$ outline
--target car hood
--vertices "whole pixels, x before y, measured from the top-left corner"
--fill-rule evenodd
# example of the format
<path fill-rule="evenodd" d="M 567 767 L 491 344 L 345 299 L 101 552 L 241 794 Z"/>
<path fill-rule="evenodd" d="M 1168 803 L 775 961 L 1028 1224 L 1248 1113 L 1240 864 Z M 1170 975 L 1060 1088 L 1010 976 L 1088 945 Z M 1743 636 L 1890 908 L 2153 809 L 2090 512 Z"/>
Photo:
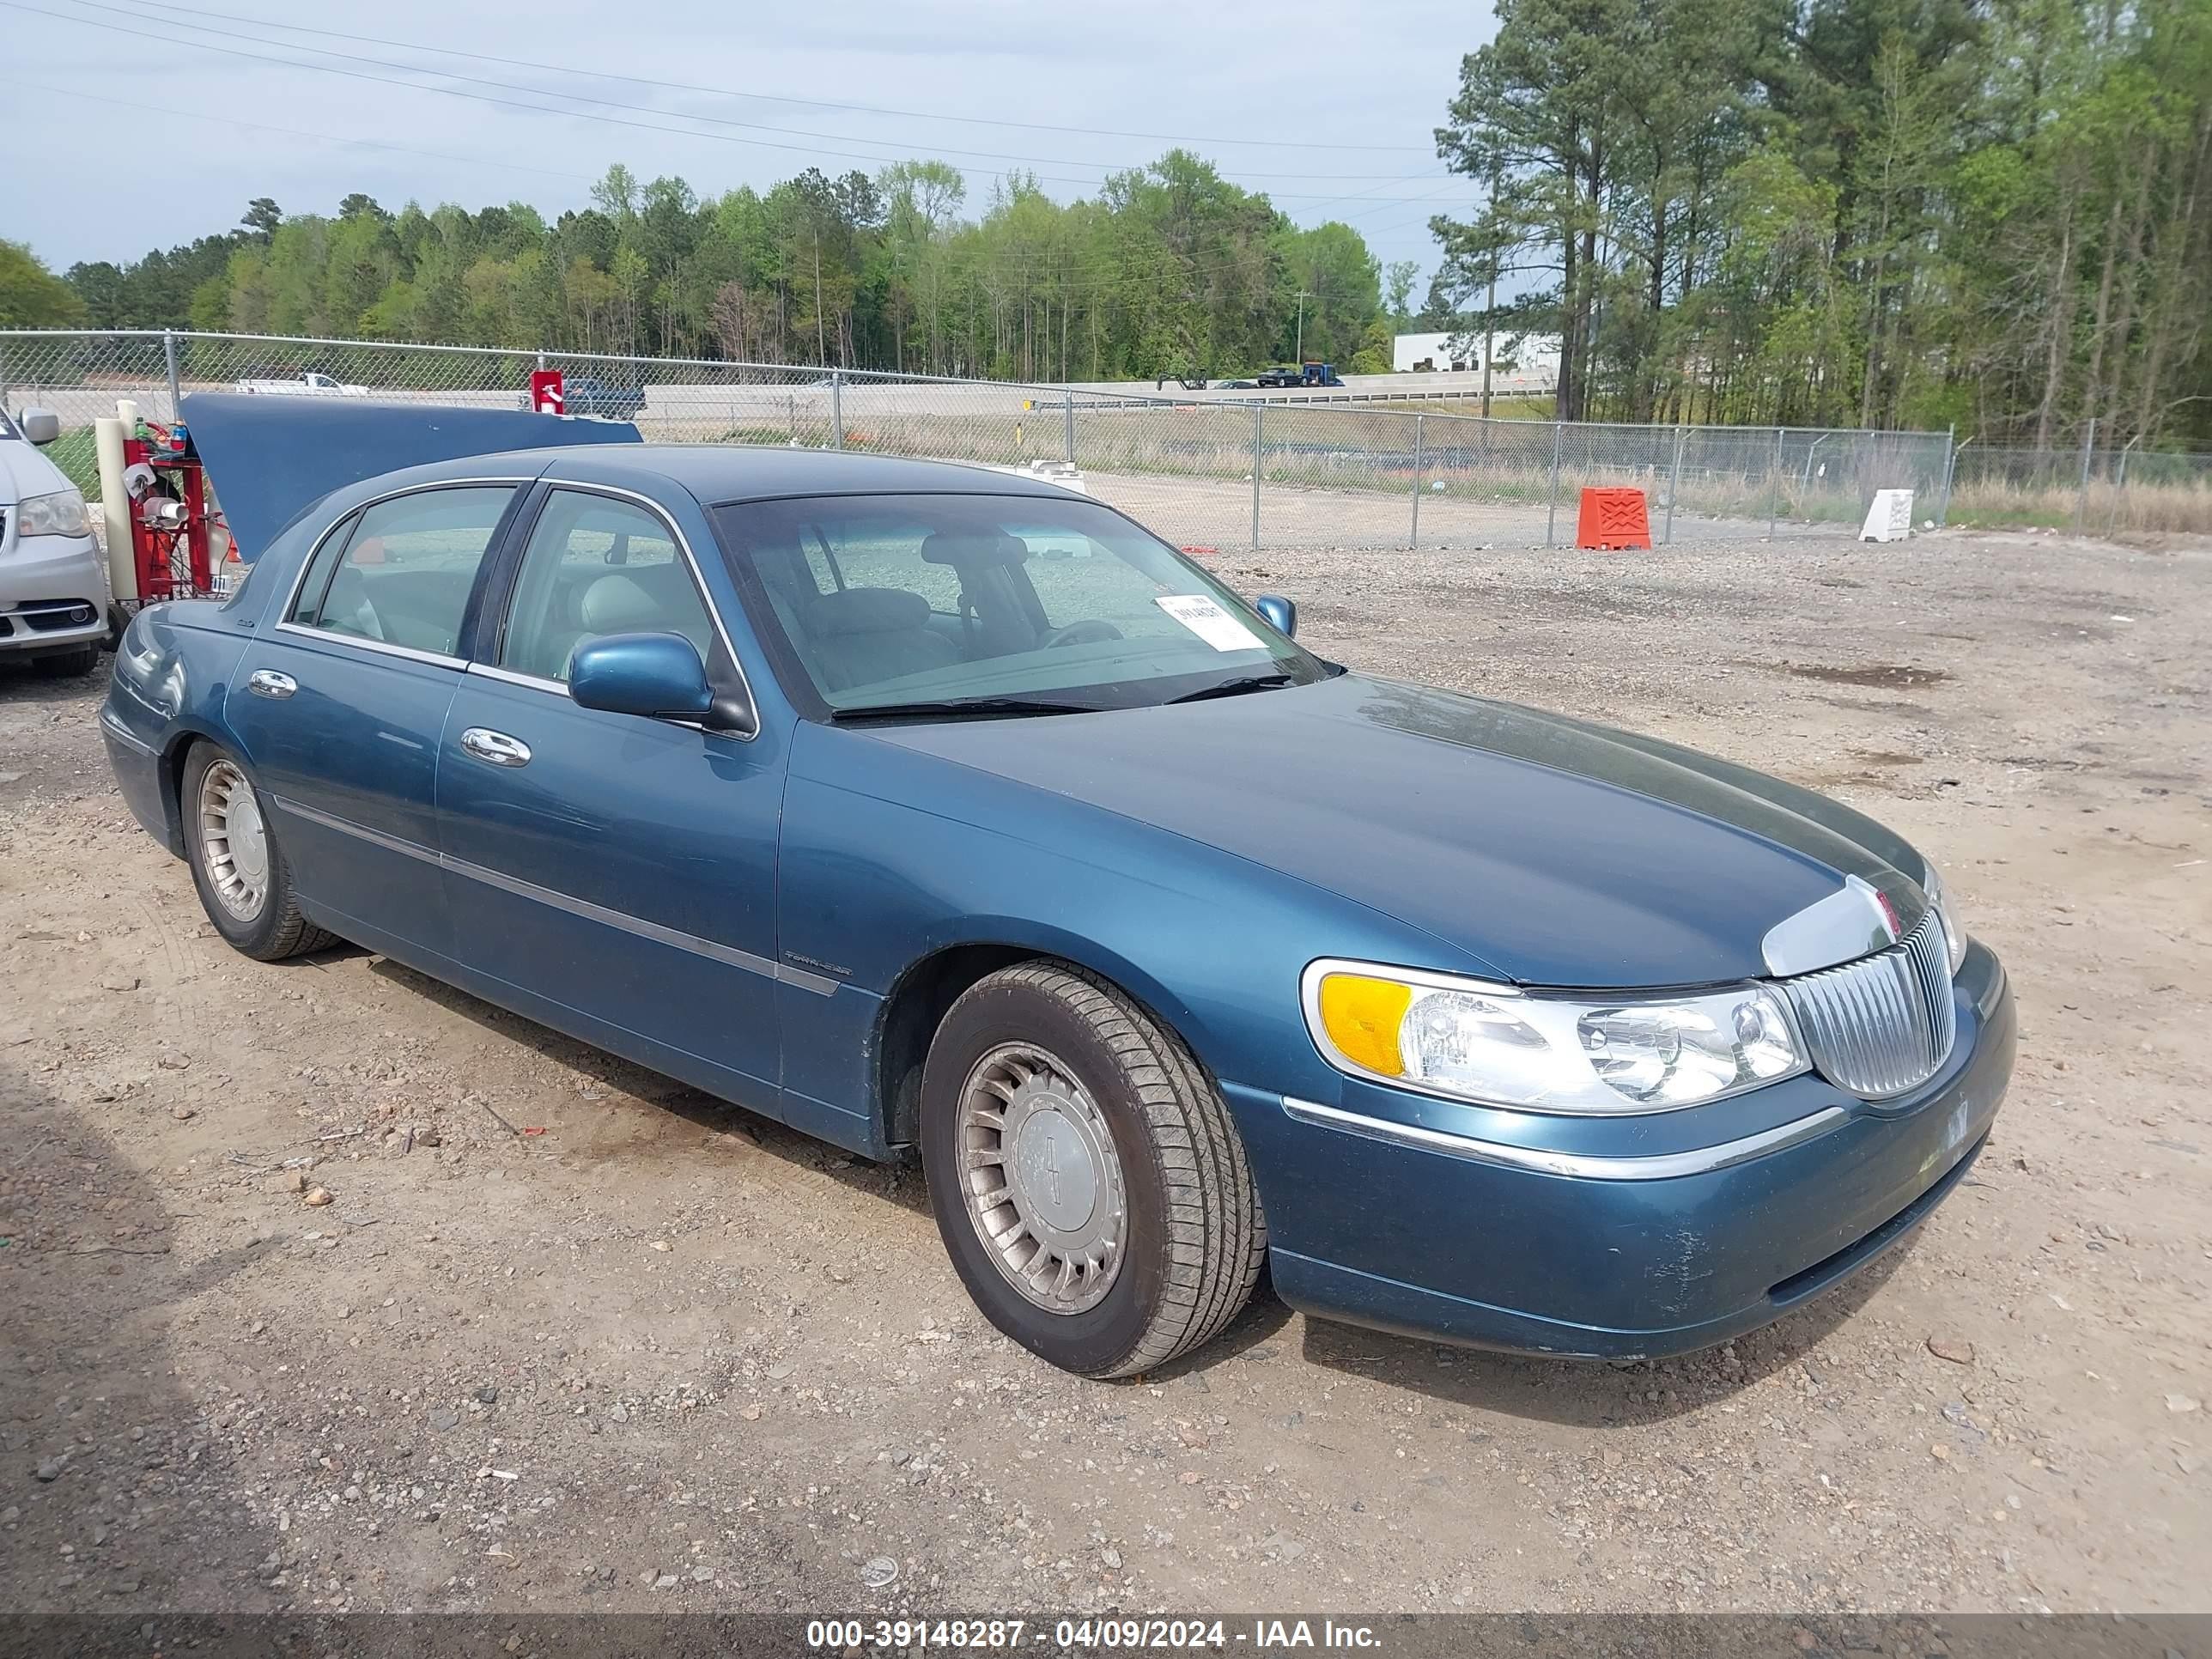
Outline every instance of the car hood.
<path fill-rule="evenodd" d="M 1090 714 L 878 727 L 874 736 L 1206 842 L 1423 929 L 1475 959 L 1474 970 L 1522 983 L 1570 987 L 1677 986 L 1765 976 L 1768 929 L 1860 882 L 1874 887 L 1908 929 L 1925 909 L 1919 858 L 1902 838 L 1838 803 L 1753 771 L 1674 746 L 1516 705 L 1348 673 L 1316 684 L 1189 704 Z"/>

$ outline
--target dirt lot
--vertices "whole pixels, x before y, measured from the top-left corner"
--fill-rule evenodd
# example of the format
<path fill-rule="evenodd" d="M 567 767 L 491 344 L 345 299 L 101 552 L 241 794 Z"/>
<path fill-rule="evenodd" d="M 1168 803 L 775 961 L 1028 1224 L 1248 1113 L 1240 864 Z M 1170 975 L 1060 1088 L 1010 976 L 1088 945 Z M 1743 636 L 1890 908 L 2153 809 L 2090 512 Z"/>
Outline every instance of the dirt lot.
<path fill-rule="evenodd" d="M 2010 1103 L 1974 1176 L 1887 1268 L 1731 1349 L 1659 1365 L 1587 1366 L 1462 1352 L 1305 1321 L 1263 1297 L 1218 1346 L 1143 1382 L 1092 1385 L 1041 1368 L 973 1314 L 939 1249 L 916 1172 L 856 1164 L 358 951 L 265 967 L 231 954 L 205 926 L 185 872 L 135 829 L 109 786 L 94 731 L 99 686 L 0 676 L 0 1606 L 10 1608 L 2203 1608 L 2212 1540 L 2209 1113 L 2197 1065 L 2212 975 L 2212 837 L 2207 832 L 2212 549 L 1946 535 L 1887 549 L 1820 540 L 1695 544 L 1630 557 L 1533 552 L 1229 554 L 1233 581 L 1299 596 L 1310 641 L 1346 661 L 1652 729 L 1833 792 L 1899 824 L 1943 863 L 1971 924 L 2013 968 L 2024 1047 Z"/>

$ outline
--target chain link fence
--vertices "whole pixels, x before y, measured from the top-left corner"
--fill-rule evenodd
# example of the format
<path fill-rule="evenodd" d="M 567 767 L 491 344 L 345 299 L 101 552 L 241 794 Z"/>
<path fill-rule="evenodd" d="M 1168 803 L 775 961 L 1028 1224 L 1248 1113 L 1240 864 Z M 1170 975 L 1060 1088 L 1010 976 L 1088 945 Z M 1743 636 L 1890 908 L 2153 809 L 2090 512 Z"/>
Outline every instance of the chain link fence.
<path fill-rule="evenodd" d="M 1966 524 L 2039 526 L 2100 532 L 2202 532 L 2212 528 L 2212 453 L 2144 450 L 2135 441 L 2118 446 L 2099 444 L 2094 424 L 2080 445 L 2066 447 L 1960 443 L 1955 457 L 1953 495 L 1955 519 Z"/>
<path fill-rule="evenodd" d="M 1186 546 L 1216 549 L 1439 548 L 1574 544 L 1580 491 L 1598 485 L 1644 490 L 1656 540 L 1753 538 L 1790 532 L 1855 537 L 1876 489 L 1912 489 L 1920 521 L 1943 522 L 1954 447 L 1948 434 L 1650 426 L 1487 419 L 1427 402 L 1396 408 L 1239 392 L 1175 396 L 923 378 L 800 366 L 173 331 L 112 333 L 0 331 L 0 400 L 54 409 L 65 429 L 54 456 L 82 483 L 92 483 L 90 422 L 129 397 L 149 419 L 173 421 L 179 396 L 202 390 L 525 408 L 532 370 L 562 371 L 568 413 L 634 421 L 647 441 L 854 449 L 1043 471 L 1072 481 Z"/>

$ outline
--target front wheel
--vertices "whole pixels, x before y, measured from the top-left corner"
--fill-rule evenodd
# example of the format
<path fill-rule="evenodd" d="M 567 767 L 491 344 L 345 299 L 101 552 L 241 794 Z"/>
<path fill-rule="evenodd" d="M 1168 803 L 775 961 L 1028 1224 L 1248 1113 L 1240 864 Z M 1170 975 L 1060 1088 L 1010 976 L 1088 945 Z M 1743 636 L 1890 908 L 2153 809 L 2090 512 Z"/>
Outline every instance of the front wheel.
<path fill-rule="evenodd" d="M 947 1250 L 973 1299 L 997 1328 L 1055 1365 L 1090 1377 L 1122 1377 L 1154 1369 L 1217 1336 L 1247 1301 L 1266 1255 L 1266 1227 L 1239 1138 L 1217 1091 L 1182 1042 L 1108 982 L 1068 965 L 1038 961 L 999 971 L 969 989 L 944 1017 L 925 1065 L 921 1105 L 922 1151 L 933 1206 Z"/>
<path fill-rule="evenodd" d="M 97 666 L 100 647 L 95 641 L 70 650 L 46 653 L 33 659 L 35 671 L 50 678 L 76 678 L 88 674 Z"/>
<path fill-rule="evenodd" d="M 261 797 L 236 758 L 214 744 L 198 743 L 185 759 L 179 794 L 187 859 L 204 909 L 214 927 L 234 948 L 258 960 L 275 960 L 327 946 L 333 937 L 307 921 L 298 908 L 289 862 L 267 819 Z"/>

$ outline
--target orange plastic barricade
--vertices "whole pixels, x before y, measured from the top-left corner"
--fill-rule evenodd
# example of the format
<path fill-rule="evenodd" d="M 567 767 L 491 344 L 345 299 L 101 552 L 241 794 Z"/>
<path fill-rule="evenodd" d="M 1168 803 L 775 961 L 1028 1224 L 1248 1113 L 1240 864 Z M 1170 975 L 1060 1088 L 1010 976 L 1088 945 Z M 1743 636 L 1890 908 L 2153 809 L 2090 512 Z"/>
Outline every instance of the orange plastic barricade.
<path fill-rule="evenodd" d="M 1645 495 L 1639 488 L 1585 488 L 1581 495 L 1577 540 L 1577 548 L 1610 550 L 1633 548 L 1650 549 L 1652 545 Z"/>

